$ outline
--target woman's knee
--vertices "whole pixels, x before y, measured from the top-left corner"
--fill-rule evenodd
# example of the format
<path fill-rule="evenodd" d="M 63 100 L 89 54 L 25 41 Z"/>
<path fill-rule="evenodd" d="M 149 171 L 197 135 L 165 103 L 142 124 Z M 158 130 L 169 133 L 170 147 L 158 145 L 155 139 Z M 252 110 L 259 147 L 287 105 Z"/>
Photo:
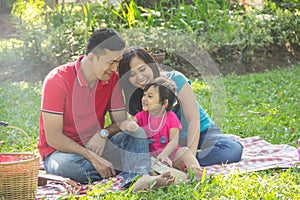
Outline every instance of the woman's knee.
<path fill-rule="evenodd" d="M 240 161 L 242 156 L 243 148 L 242 144 L 238 141 L 234 140 L 230 138 L 223 138 L 215 145 L 219 147 L 219 153 L 224 155 L 223 156 L 226 158 L 228 164 L 229 163 L 236 162 Z"/>
<path fill-rule="evenodd" d="M 232 150 L 232 154 L 231 154 L 232 156 L 230 161 L 233 162 L 237 162 L 241 160 L 243 151 L 243 146 L 239 141 L 233 140 L 232 140 L 231 144 Z"/>
<path fill-rule="evenodd" d="M 227 137 L 221 139 L 219 139 L 217 143 L 212 147 L 206 149 L 202 149 L 201 151 L 197 153 L 197 159 L 202 166 L 206 166 L 216 164 L 239 162 L 241 159 L 243 150 L 243 146 L 239 142 Z"/>

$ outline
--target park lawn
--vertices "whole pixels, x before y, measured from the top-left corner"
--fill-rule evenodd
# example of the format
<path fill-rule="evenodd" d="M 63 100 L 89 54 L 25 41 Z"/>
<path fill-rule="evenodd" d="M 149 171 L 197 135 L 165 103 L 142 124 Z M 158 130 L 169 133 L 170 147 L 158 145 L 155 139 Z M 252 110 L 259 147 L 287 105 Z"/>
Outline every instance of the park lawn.
<path fill-rule="evenodd" d="M 288 144 L 297 148 L 297 141 L 300 137 L 300 78 L 300 65 L 262 73 L 239 76 L 232 74 L 218 79 L 219 89 L 208 84 L 205 79 L 195 79 L 192 85 L 201 104 L 226 133 L 236 134 L 244 138 L 258 135 L 263 139 L 274 144 Z M 194 199 L 300 199 L 300 174 L 298 168 L 284 170 L 269 170 L 244 174 L 231 174 L 227 176 L 211 176 L 197 182 L 192 180 L 190 184 L 182 184 L 174 185 L 154 191 L 134 194 L 129 190 L 112 193 L 104 193 L 104 188 L 96 187 L 84 197 L 79 199 Z M 0 111 L 1 115 L 0 121 L 7 121 L 11 125 L 21 128 L 29 134 L 33 140 L 35 152 L 38 136 L 40 100 L 42 83 L 16 82 L 18 83 L 0 82 Z M 0 127 L 0 146 L 1 152 L 16 152 L 31 151 L 31 142 L 17 131 Z M 76 199 L 71 196 L 67 199 Z"/>

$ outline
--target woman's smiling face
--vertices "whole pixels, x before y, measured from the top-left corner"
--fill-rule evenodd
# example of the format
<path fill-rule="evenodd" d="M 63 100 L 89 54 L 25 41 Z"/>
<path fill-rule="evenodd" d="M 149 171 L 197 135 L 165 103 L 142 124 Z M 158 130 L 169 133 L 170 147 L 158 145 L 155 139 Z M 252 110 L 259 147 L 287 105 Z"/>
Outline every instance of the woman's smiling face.
<path fill-rule="evenodd" d="M 154 79 L 153 71 L 152 70 L 150 66 L 145 63 L 145 61 L 140 58 L 136 56 L 133 56 L 130 62 L 130 69 L 131 67 L 129 78 L 129 82 L 134 86 L 138 88 L 144 89 L 147 83 Z"/>

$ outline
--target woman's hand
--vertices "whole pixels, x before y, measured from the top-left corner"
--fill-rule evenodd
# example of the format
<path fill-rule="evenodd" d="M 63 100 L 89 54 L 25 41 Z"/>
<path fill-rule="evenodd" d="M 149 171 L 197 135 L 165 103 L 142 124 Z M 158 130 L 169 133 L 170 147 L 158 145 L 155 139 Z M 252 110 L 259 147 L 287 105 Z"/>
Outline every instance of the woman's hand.
<path fill-rule="evenodd" d="M 103 178 L 108 178 L 116 175 L 116 173 L 114 169 L 112 164 L 108 161 L 102 157 L 101 157 L 94 152 L 90 151 L 91 155 L 92 153 L 92 157 L 93 158 L 89 159 L 92 164 L 96 170 L 100 175 Z"/>

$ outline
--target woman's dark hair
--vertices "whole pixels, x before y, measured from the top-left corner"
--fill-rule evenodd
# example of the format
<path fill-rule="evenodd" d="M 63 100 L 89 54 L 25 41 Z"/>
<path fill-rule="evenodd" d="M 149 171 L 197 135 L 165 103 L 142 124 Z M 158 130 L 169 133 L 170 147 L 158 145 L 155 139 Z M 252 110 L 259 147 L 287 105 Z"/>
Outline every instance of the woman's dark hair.
<path fill-rule="evenodd" d="M 156 78 L 160 76 L 160 69 L 157 63 L 151 54 L 146 50 L 143 47 L 135 46 L 127 49 L 123 54 L 122 58 L 119 63 L 118 71 L 120 79 L 119 81 L 121 86 L 122 87 L 124 92 L 126 105 L 129 113 L 132 115 L 134 115 L 138 112 L 142 110 L 141 99 L 143 95 L 143 90 L 139 88 L 134 87 L 129 81 L 130 71 L 131 70 L 130 65 L 132 58 L 137 57 L 141 59 L 152 69 L 153 73 L 153 77 Z"/>
<path fill-rule="evenodd" d="M 166 111 L 172 110 L 175 112 L 177 112 L 179 110 L 180 106 L 180 104 L 176 94 L 176 85 L 171 79 L 164 77 L 159 77 L 157 78 L 146 85 L 144 89 L 144 92 L 149 90 L 149 88 L 153 87 L 158 88 L 160 101 L 161 105 L 163 105 L 164 101 L 167 100 L 168 100 L 168 106 L 166 107 Z"/>
<path fill-rule="evenodd" d="M 91 52 L 98 56 L 102 54 L 103 50 L 106 49 L 112 51 L 116 51 L 123 50 L 125 47 L 125 43 L 121 36 L 120 36 L 118 32 L 113 29 L 109 28 L 102 28 L 95 30 L 90 37 L 87 44 L 86 49 L 86 55 L 87 55 Z"/>

